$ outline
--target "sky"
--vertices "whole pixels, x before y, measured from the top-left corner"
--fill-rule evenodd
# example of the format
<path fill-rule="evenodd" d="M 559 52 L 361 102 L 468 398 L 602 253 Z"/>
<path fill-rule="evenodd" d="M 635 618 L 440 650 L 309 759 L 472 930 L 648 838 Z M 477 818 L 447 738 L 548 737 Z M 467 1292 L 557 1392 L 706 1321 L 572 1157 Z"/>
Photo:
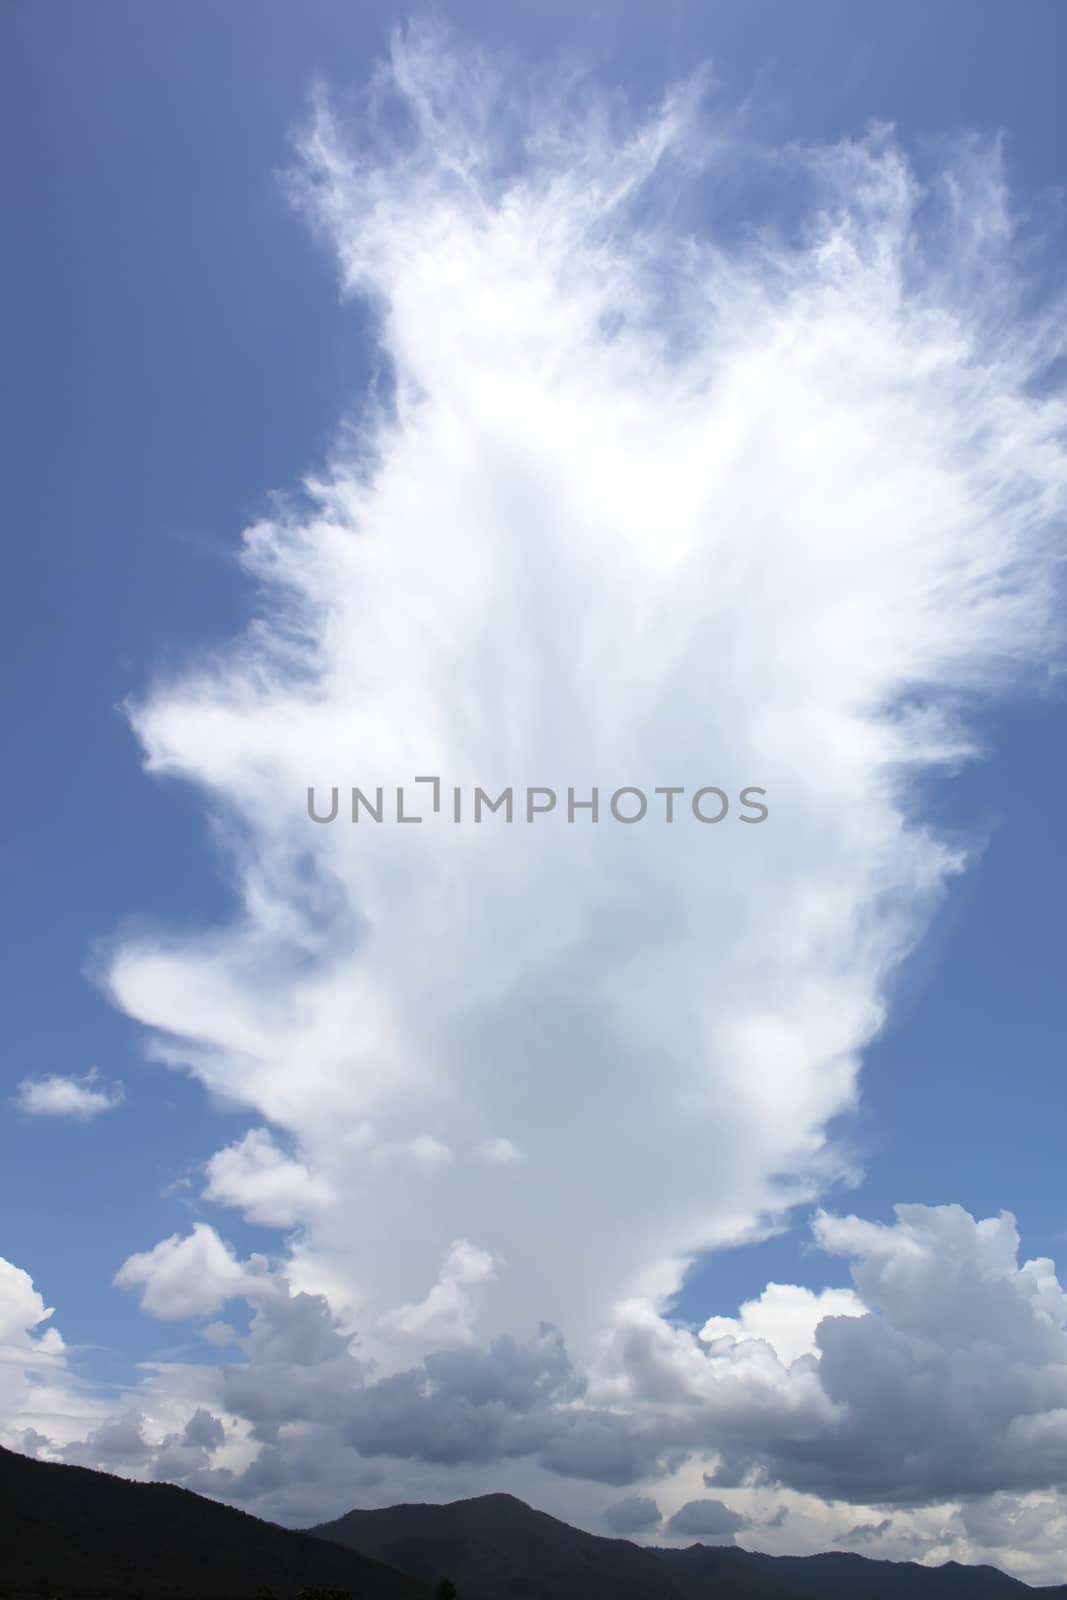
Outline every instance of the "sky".
<path fill-rule="evenodd" d="M 1061 937 L 1063 378 L 1062 8 L 1052 1 L 906 8 L 872 3 L 490 6 L 65 4 L 23 0 L 4 9 L 5 411 L 5 1080 L 0 1112 L 0 1442 L 33 1454 L 178 1482 L 295 1526 L 361 1506 L 507 1490 L 595 1531 L 797 1553 L 837 1547 L 889 1559 L 989 1561 L 1035 1584 L 1067 1580 L 1067 1300 L 1055 1273 L 1064 1251 Z M 475 788 L 514 789 L 515 817 L 472 817 Z M 351 786 L 388 796 L 382 823 L 347 821 Z M 690 797 L 715 785 L 731 804 L 720 824 L 698 821 Z M 616 821 L 609 800 L 623 786 L 650 799 L 639 823 Z M 767 819 L 746 827 L 740 791 L 764 790 Z M 556 808 L 525 821 L 529 788 L 554 790 Z M 683 789 L 673 824 L 656 788 Z M 600 815 L 566 809 L 598 788 Z M 398 785 L 419 826 L 394 820 Z"/>

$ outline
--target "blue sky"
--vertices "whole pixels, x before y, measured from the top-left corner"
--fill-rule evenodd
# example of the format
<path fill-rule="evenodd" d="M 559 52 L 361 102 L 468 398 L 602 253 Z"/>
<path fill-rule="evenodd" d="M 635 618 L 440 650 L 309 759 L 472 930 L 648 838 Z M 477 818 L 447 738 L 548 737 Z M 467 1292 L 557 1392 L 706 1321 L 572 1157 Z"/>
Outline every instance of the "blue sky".
<path fill-rule="evenodd" d="M 256 587 L 236 562 L 241 532 L 326 457 L 376 367 L 374 322 L 364 303 L 340 296 L 334 254 L 354 246 L 314 236 L 280 185 L 316 79 L 340 94 L 364 82 L 407 12 L 388 5 L 72 5 L 47 2 L 7 8 L 3 160 L 9 245 L 1 264 L 7 321 L 4 718 L 10 757 L 3 847 L 8 1101 L 3 1114 L 3 1256 L 28 1272 L 92 1380 L 124 1379 L 160 1348 L 192 1348 L 193 1320 L 154 1321 L 111 1282 L 126 1258 L 208 1220 L 239 1256 L 278 1253 L 286 1231 L 202 1196 L 204 1163 L 266 1121 L 301 1142 L 264 1104 L 227 1104 L 193 1074 L 144 1060 L 145 1029 L 94 982 L 115 948 L 164 928 L 195 935 L 232 919 L 241 895 L 221 868 L 202 798 L 193 784 L 144 774 L 141 748 L 120 705 L 172 684 L 209 649 L 224 650 L 257 611 Z M 831 1209 L 890 1224 L 894 1204 L 959 1205 L 978 1219 L 1014 1212 L 1027 1257 L 1062 1257 L 1066 1225 L 1059 1186 L 1064 1098 L 1060 920 L 1067 879 L 1059 835 L 1065 713 L 1050 651 L 1025 682 L 977 696 L 973 722 L 988 753 L 957 776 L 915 779 L 911 804 L 946 835 L 982 846 L 892 985 L 888 1026 L 864 1051 L 857 1110 L 831 1116 L 830 1127 L 861 1172 L 853 1188 L 830 1177 L 820 1199 Z M 1052 241 L 1027 264 L 1035 300 L 1062 277 L 1062 161 L 1067 121 L 1058 82 L 1067 23 L 1058 3 L 914 6 L 809 3 L 600 6 L 581 18 L 563 4 L 445 6 L 457 43 L 509 51 L 532 72 L 567 51 L 644 116 L 669 83 L 706 61 L 746 136 L 773 146 L 857 138 L 871 120 L 892 122 L 900 150 L 921 176 L 941 167 L 947 136 L 1003 133 L 1004 170 L 1020 225 L 1018 258 L 1039 232 Z M 688 1323 L 728 1314 L 773 1280 L 819 1289 L 850 1284 L 848 1258 L 811 1249 L 808 1201 L 764 1243 L 714 1252 L 693 1269 L 673 1308 Z M 726 169 L 687 196 L 688 216 L 735 239 L 755 215 L 792 227 L 795 197 L 773 172 L 765 188 Z M 125 1084 L 125 1103 L 89 1122 L 21 1113 L 10 1100 L 22 1080 L 88 1072 Z"/>

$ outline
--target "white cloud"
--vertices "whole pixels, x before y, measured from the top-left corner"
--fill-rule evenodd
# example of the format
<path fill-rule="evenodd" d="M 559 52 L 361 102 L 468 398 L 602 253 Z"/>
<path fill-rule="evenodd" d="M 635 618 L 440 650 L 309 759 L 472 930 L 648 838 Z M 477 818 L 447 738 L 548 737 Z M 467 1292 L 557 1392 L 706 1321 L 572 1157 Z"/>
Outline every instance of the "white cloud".
<path fill-rule="evenodd" d="M 238 1337 L 237 1330 L 230 1324 L 220 1320 L 207 1324 L 201 1331 L 201 1336 L 210 1344 L 221 1347 L 225 1347 L 236 1343 Z"/>
<path fill-rule="evenodd" d="M 451 1150 L 443 1142 L 431 1135 L 424 1134 L 415 1137 L 407 1147 L 416 1161 L 426 1167 L 431 1168 L 446 1165 L 452 1161 L 453 1157 Z"/>
<path fill-rule="evenodd" d="M 50 1075 L 22 1080 L 17 1087 L 15 1101 L 18 1109 L 30 1115 L 64 1117 L 87 1121 L 122 1104 L 125 1097 L 122 1083 L 117 1081 L 107 1085 L 102 1084 L 97 1069 L 92 1069 L 82 1077 Z"/>
<path fill-rule="evenodd" d="M 387 1311 L 380 1320 L 380 1326 L 387 1331 L 434 1341 L 452 1339 L 467 1340 L 472 1336 L 476 1304 L 473 1292 L 492 1281 L 496 1269 L 493 1256 L 463 1240 L 452 1242 L 443 1264 L 439 1278 L 422 1301 Z"/>
<path fill-rule="evenodd" d="M 46 1307 L 29 1274 L 0 1257 L 0 1340 L 5 1348 L 15 1346 L 27 1349 L 34 1348 L 57 1352 L 62 1349 L 62 1341 L 55 1329 L 46 1329 L 39 1335 L 34 1331 L 53 1316 L 53 1308 Z"/>
<path fill-rule="evenodd" d="M 342 1286 L 365 1327 L 421 1301 L 451 1240 L 470 1237 L 503 1265 L 480 1298 L 478 1332 L 488 1337 L 554 1321 L 585 1357 L 623 1299 L 668 1298 L 694 1255 L 750 1236 L 848 1165 L 824 1129 L 853 1105 L 861 1053 L 883 1023 L 889 984 L 962 860 L 916 816 L 909 780 L 967 751 L 961 708 L 1043 662 L 1051 640 L 1050 548 L 1067 493 L 1056 401 L 1033 396 L 1035 364 L 1058 349 L 1055 321 L 1016 322 L 1010 217 L 996 153 L 968 145 L 925 190 L 886 131 L 818 150 L 754 151 L 685 89 L 645 125 L 624 125 L 591 88 L 520 112 L 486 71 L 417 30 L 396 45 L 391 86 L 410 116 L 402 148 L 370 103 L 354 144 L 322 103 L 300 142 L 299 203 L 333 247 L 344 285 L 371 298 L 394 397 L 344 438 L 304 495 L 247 533 L 245 561 L 267 596 L 253 631 L 131 710 L 151 771 L 184 777 L 223 818 L 243 906 L 234 924 L 206 937 L 126 940 L 110 967 L 111 993 L 212 1090 L 252 1109 L 300 1151 L 278 1215 L 302 1226 L 302 1266 Z M 397 785 L 429 772 L 465 787 L 535 784 L 766 787 L 771 814 L 762 826 L 544 821 L 452 825 L 446 809 L 419 825 L 308 821 L 306 787 Z M 673 201 L 686 172 L 728 161 L 737 179 L 754 163 L 809 208 L 792 241 L 677 231 Z M 511 1129 L 525 1156 L 504 1184 L 483 1153 Z"/>
<path fill-rule="evenodd" d="M 315 1177 L 302 1163 L 285 1157 L 267 1129 L 253 1129 L 236 1143 L 217 1152 L 207 1163 L 207 1184 L 204 1198 L 241 1209 L 249 1220 L 267 1225 L 287 1227 L 330 1202 L 332 1192 L 323 1180 Z"/>
<path fill-rule="evenodd" d="M 157 1243 L 152 1249 L 129 1256 L 115 1276 L 116 1287 L 141 1289 L 141 1307 L 151 1316 L 165 1320 L 208 1315 L 220 1309 L 230 1299 L 262 1289 L 268 1268 L 263 1258 L 253 1257 L 243 1264 L 209 1224 L 196 1223 L 188 1236 L 173 1235 Z"/>
<path fill-rule="evenodd" d="M 105 1415 L 105 1406 L 81 1384 L 70 1366 L 69 1352 L 58 1329 L 50 1324 L 54 1310 L 47 1306 L 28 1272 L 0 1257 L 0 1444 L 35 1455 L 54 1438 L 78 1438 Z"/>
<path fill-rule="evenodd" d="M 491 1166 L 503 1166 L 515 1164 L 523 1159 L 521 1150 L 506 1136 L 484 1140 L 478 1147 L 479 1158 L 485 1163 Z"/>
<path fill-rule="evenodd" d="M 730 1337 L 736 1340 L 757 1339 L 767 1341 L 783 1364 L 788 1366 L 802 1355 L 817 1355 L 816 1330 L 825 1316 L 862 1316 L 868 1308 L 853 1291 L 845 1289 L 827 1289 L 817 1293 L 802 1286 L 770 1283 L 757 1299 L 743 1303 L 736 1318 L 719 1316 L 710 1317 L 700 1331 L 700 1339 L 709 1343 L 719 1338 Z"/>

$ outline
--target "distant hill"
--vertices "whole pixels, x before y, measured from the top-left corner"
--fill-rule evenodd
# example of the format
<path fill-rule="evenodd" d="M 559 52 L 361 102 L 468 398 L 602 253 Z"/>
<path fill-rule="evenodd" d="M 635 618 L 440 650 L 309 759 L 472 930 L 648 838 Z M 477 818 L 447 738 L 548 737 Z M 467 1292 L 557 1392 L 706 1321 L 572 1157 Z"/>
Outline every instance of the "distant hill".
<path fill-rule="evenodd" d="M 253 1600 L 259 1587 L 269 1587 L 278 1600 L 289 1600 L 304 1587 L 349 1590 L 353 1600 L 430 1600 L 433 1585 L 413 1580 L 355 1552 L 299 1532 L 290 1531 L 172 1485 L 136 1483 L 84 1468 L 38 1462 L 0 1447 L 0 1595 L 6 1600 L 39 1597 L 44 1579 L 51 1594 L 75 1600 Z"/>
<path fill-rule="evenodd" d="M 675 1577 L 686 1600 L 722 1596 L 780 1597 L 784 1600 L 908 1600 L 1018 1600 L 1021 1596 L 1066 1597 L 1067 1587 L 1034 1589 L 990 1566 L 962 1565 L 954 1561 L 934 1568 L 908 1563 L 874 1560 L 856 1554 L 833 1552 L 805 1557 L 774 1557 L 738 1549 L 695 1545 L 683 1550 L 664 1550 L 657 1552 Z"/>
<path fill-rule="evenodd" d="M 935 1568 L 873 1560 L 841 1552 L 808 1557 L 772 1557 L 728 1547 L 692 1546 L 686 1549 L 645 1548 L 579 1531 L 507 1495 L 494 1494 L 444 1505 L 403 1505 L 376 1511 L 357 1510 L 309 1531 L 337 1541 L 427 1580 L 446 1573 L 456 1585 L 460 1600 L 664 1600 L 857 1600 L 1012 1600 L 1040 1593 L 1042 1600 L 1067 1600 L 1067 1586 L 1037 1591 L 991 1567 L 950 1564 Z"/>

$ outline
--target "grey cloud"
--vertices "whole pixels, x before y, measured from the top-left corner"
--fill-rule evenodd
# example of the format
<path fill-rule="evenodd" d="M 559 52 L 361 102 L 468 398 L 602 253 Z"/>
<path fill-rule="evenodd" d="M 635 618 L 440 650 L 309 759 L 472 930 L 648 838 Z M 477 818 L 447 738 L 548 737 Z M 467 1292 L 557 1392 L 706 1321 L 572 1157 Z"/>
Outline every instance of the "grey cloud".
<path fill-rule="evenodd" d="M 119 1418 L 107 1422 L 91 1432 L 84 1441 L 67 1446 L 61 1452 L 64 1460 L 77 1465 L 95 1466 L 106 1469 L 139 1466 L 147 1462 L 153 1454 L 152 1446 L 145 1440 L 141 1430 L 141 1418 Z"/>
<path fill-rule="evenodd" d="M 845 1541 L 849 1543 L 859 1543 L 878 1538 L 892 1530 L 893 1522 L 892 1517 L 886 1517 L 876 1523 L 872 1522 L 857 1523 L 850 1528 L 845 1536 Z"/>
<path fill-rule="evenodd" d="M 1008 1215 L 977 1224 L 961 1207 L 900 1206 L 894 1227 L 881 1228 L 852 1219 L 824 1219 L 818 1226 L 824 1246 L 856 1252 L 853 1275 L 858 1291 L 875 1312 L 860 1318 L 827 1317 L 818 1329 L 820 1387 L 838 1411 L 838 1420 L 807 1435 L 787 1438 L 779 1428 L 734 1427 L 719 1447 L 722 1460 L 713 1480 L 720 1486 L 740 1483 L 757 1468 L 799 1490 L 860 1503 L 905 1505 L 1067 1484 L 1067 1338 L 1062 1327 L 1067 1301 L 1049 1261 L 1018 1263 L 1015 1221 Z"/>
<path fill-rule="evenodd" d="M 621 1535 L 647 1531 L 659 1525 L 662 1520 L 662 1515 L 655 1500 L 650 1497 L 636 1495 L 627 1497 L 609 1506 L 604 1513 L 604 1523 L 612 1531 Z"/>
<path fill-rule="evenodd" d="M 750 1519 L 738 1513 L 717 1499 L 702 1499 L 688 1502 L 667 1522 L 667 1532 L 674 1535 L 711 1536 L 717 1538 L 731 1538 L 737 1532 L 749 1525 Z"/>
<path fill-rule="evenodd" d="M 586 1385 L 569 1360 L 561 1332 L 547 1324 L 542 1324 L 533 1343 L 524 1346 L 508 1336 L 495 1339 L 487 1349 L 465 1348 L 432 1353 L 425 1358 L 425 1368 L 433 1384 L 476 1405 L 498 1400 L 516 1409 L 529 1408 L 549 1397 L 557 1402 L 580 1397 Z"/>
<path fill-rule="evenodd" d="M 197 1472 L 203 1470 L 209 1465 L 210 1453 L 207 1448 L 187 1442 L 177 1435 L 172 1434 L 165 1437 L 152 1459 L 148 1476 L 167 1481 L 184 1482 Z"/>
<path fill-rule="evenodd" d="M 1001 1494 L 962 1506 L 957 1515 L 969 1539 L 985 1550 L 999 1550 L 1010 1547 L 1036 1550 L 1047 1541 L 1051 1546 L 1063 1532 L 1063 1524 L 1059 1522 L 1064 1510 L 1062 1503 L 1048 1500 L 1028 1503 L 1015 1496 Z"/>
<path fill-rule="evenodd" d="M 222 1467 L 202 1471 L 186 1479 L 186 1486 L 205 1494 L 244 1506 L 288 1524 L 306 1523 L 350 1509 L 367 1491 L 378 1486 L 384 1477 L 379 1467 L 363 1461 L 328 1428 L 314 1426 L 261 1448 L 256 1458 L 241 1473 Z"/>
<path fill-rule="evenodd" d="M 556 1420 L 554 1441 L 539 1456 L 540 1465 L 561 1475 L 621 1486 L 630 1484 L 662 1470 L 661 1457 L 662 1447 L 654 1438 L 650 1439 L 634 1426 L 631 1419 L 610 1413 L 584 1413 Z"/>
<path fill-rule="evenodd" d="M 225 1438 L 225 1429 L 220 1420 L 202 1408 L 198 1409 L 188 1420 L 184 1430 L 184 1441 L 188 1444 L 202 1447 L 210 1452 L 219 1446 Z"/>
<path fill-rule="evenodd" d="M 304 1293 L 290 1294 L 284 1280 L 278 1280 L 278 1291 L 258 1301 L 248 1334 L 242 1343 L 250 1360 L 257 1364 L 275 1364 L 317 1366 L 347 1357 L 353 1342 L 352 1336 L 342 1333 L 325 1297 Z"/>
<path fill-rule="evenodd" d="M 53 1443 L 49 1437 L 32 1428 L 27 1428 L 16 1432 L 17 1447 L 20 1452 L 32 1458 L 38 1458 L 42 1451 L 47 1452 L 54 1449 Z"/>

